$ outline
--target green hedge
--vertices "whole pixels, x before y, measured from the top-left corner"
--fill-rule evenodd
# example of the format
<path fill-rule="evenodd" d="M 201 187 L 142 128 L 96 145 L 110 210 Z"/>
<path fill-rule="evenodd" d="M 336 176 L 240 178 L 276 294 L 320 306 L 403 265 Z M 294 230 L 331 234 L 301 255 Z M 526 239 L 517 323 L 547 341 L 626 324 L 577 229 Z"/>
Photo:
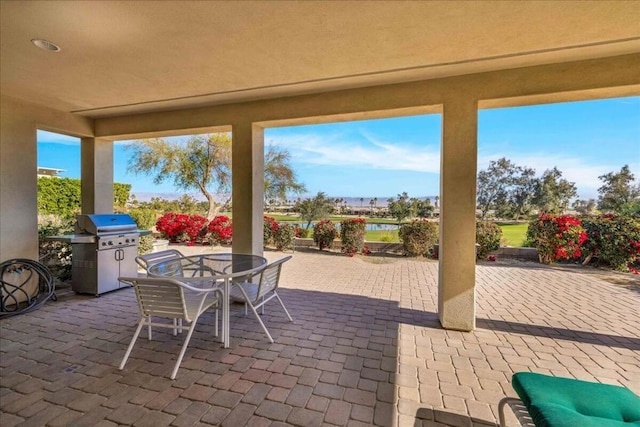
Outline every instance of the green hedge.
<path fill-rule="evenodd" d="M 81 202 L 81 180 L 72 178 L 43 177 L 39 177 L 37 182 L 38 196 L 38 213 L 43 214 L 59 215 L 70 219 L 80 212 Z M 124 210 L 130 194 L 131 184 L 114 183 L 114 207 L 118 210 Z"/>

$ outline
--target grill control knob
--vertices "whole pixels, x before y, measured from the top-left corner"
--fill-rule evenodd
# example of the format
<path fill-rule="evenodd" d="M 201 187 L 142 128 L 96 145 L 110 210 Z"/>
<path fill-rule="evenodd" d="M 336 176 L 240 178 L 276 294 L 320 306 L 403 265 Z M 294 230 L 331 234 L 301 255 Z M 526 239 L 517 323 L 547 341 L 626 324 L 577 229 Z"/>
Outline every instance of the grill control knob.
<path fill-rule="evenodd" d="M 131 241 L 129 239 L 125 239 L 125 243 L 129 243 Z"/>
<path fill-rule="evenodd" d="M 109 241 L 108 244 L 110 246 L 114 245 L 113 244 L 113 241 Z"/>
<path fill-rule="evenodd" d="M 107 244 L 107 243 L 103 241 L 102 244 L 102 246 L 106 246 Z"/>

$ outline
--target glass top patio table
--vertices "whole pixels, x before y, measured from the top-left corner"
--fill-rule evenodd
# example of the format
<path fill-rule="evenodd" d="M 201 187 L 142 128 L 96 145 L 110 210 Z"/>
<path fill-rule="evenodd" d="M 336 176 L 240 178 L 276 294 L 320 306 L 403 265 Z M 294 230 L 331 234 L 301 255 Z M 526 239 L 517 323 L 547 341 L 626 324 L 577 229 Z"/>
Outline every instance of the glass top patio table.
<path fill-rule="evenodd" d="M 158 277 L 169 277 L 177 279 L 194 287 L 219 287 L 222 294 L 222 336 L 224 348 L 228 348 L 230 339 L 229 332 L 229 298 L 232 281 L 243 277 L 252 276 L 261 272 L 267 266 L 267 260 L 262 256 L 247 254 L 223 253 L 207 254 L 194 255 L 171 259 L 151 265 L 148 269 L 148 275 Z"/>

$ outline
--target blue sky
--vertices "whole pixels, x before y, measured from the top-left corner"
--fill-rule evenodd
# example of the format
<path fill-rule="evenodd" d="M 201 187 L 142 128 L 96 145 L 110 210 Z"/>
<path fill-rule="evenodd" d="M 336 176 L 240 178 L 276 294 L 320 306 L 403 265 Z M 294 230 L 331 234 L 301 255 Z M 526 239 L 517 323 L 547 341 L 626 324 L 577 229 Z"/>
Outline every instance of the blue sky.
<path fill-rule="evenodd" d="M 268 129 L 265 133 L 265 143 L 281 146 L 289 151 L 294 169 L 310 195 L 322 191 L 334 197 L 390 197 L 406 190 L 413 198 L 438 195 L 439 184 L 441 115 L 428 115 L 374 120 Z M 569 181 L 575 182 L 580 198 L 597 198 L 597 189 L 601 184 L 598 176 L 617 170 L 627 163 L 636 177 L 640 180 L 640 96 L 604 100 L 485 110 L 479 112 L 478 153 L 478 170 L 485 169 L 491 160 L 506 157 L 519 165 L 534 168 L 538 176 L 555 165 Z M 61 176 L 80 177 L 80 156 L 78 139 L 41 131 L 38 135 L 38 165 L 67 170 Z M 177 193 L 170 181 L 158 186 L 147 176 L 137 176 L 127 172 L 129 153 L 125 148 L 127 141 L 118 141 L 114 150 L 114 175 L 116 182 L 131 183 L 134 193 L 142 200 L 147 193 Z"/>

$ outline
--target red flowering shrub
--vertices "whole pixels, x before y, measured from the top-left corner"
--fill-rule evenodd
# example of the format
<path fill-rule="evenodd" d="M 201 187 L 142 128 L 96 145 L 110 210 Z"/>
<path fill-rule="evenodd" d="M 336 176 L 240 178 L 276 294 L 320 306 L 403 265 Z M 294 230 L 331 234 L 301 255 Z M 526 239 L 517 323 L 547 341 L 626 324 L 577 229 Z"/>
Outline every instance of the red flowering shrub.
<path fill-rule="evenodd" d="M 232 240 L 233 230 L 232 223 L 229 217 L 222 215 L 213 218 L 207 227 L 208 235 L 208 239 L 211 245 L 230 244 Z"/>
<path fill-rule="evenodd" d="M 192 215 L 171 213 L 167 213 L 160 217 L 156 223 L 157 230 L 161 232 L 162 236 L 172 242 L 187 241 L 192 245 L 206 233 L 205 227 L 207 223 L 207 219 L 198 215 Z"/>
<path fill-rule="evenodd" d="M 166 213 L 157 220 L 156 224 L 156 228 L 161 234 L 165 238 L 175 243 L 184 232 L 185 224 L 187 215 L 172 213 Z"/>
<path fill-rule="evenodd" d="M 305 228 L 302 228 L 296 225 L 295 228 L 295 237 L 300 238 L 307 238 L 309 233 L 309 229 Z"/>
<path fill-rule="evenodd" d="M 263 218 L 263 245 L 266 246 L 273 243 L 273 237 L 275 232 L 278 227 L 277 221 L 273 217 L 265 216 Z"/>
<path fill-rule="evenodd" d="M 185 233 L 188 239 L 189 245 L 195 244 L 198 240 L 201 241 L 203 240 L 207 232 L 207 227 L 208 219 L 204 217 L 197 215 L 188 215 L 186 220 L 184 233 Z"/>
<path fill-rule="evenodd" d="M 281 251 L 285 249 L 289 249 L 293 247 L 293 243 L 295 234 L 294 226 L 290 224 L 284 223 L 280 224 L 276 223 L 277 225 L 273 231 L 273 241 L 276 247 L 276 249 Z"/>
<path fill-rule="evenodd" d="M 364 239 L 366 232 L 366 222 L 364 218 L 351 218 L 340 221 L 340 234 L 342 243 L 341 252 L 349 256 L 352 256 L 357 253 L 362 251 L 364 247 Z"/>
<path fill-rule="evenodd" d="M 587 239 L 587 234 L 582 226 L 581 222 L 578 218 L 568 215 L 554 215 L 543 213 L 535 220 L 530 223 L 527 232 L 527 238 L 537 249 L 540 262 L 545 264 L 549 264 L 562 259 L 575 259 L 582 257 L 582 252 L 581 248 Z"/>
<path fill-rule="evenodd" d="M 582 217 L 582 223 L 587 233 L 588 238 L 584 246 L 584 253 L 589 259 L 594 258 L 598 261 L 618 270 L 628 270 L 636 274 L 640 266 L 640 220 L 627 216 L 622 216 L 614 214 L 606 214 L 594 217 L 588 216 Z"/>
<path fill-rule="evenodd" d="M 319 249 L 322 250 L 325 248 L 329 248 L 329 249 L 333 246 L 333 242 L 337 235 L 337 231 L 334 224 L 331 220 L 327 219 L 320 221 L 314 225 L 314 236 L 313 234 L 314 243 L 318 245 Z"/>

